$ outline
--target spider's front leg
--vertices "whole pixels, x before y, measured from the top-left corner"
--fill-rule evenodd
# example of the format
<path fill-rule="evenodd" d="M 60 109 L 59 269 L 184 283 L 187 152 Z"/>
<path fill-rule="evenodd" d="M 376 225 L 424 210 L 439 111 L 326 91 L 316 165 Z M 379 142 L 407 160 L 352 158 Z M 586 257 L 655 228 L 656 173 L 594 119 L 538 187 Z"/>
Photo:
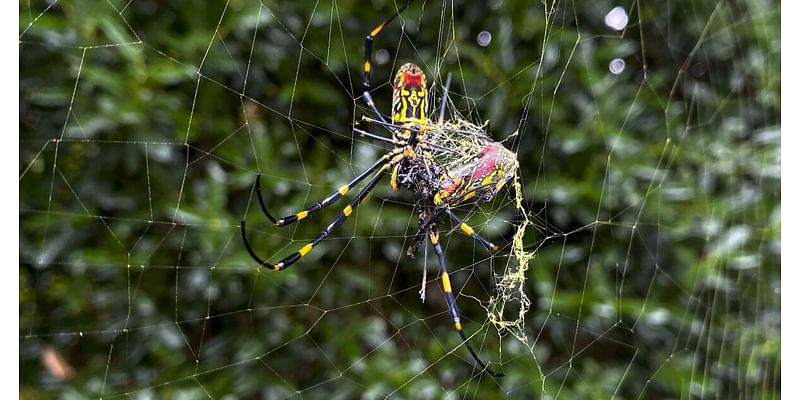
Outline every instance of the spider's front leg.
<path fill-rule="evenodd" d="M 381 121 L 385 123 L 387 122 L 378 110 L 370 93 L 371 85 L 371 58 L 374 40 L 384 27 L 397 17 L 411 4 L 413 0 L 408 0 L 404 6 L 397 10 L 398 11 L 374 28 L 367 34 L 365 39 L 363 73 L 363 84 L 364 90 L 363 95 L 363 99 Z"/>
<path fill-rule="evenodd" d="M 281 227 L 286 226 L 301 220 L 318 211 L 332 204 L 344 196 L 366 178 L 385 166 L 399 151 L 395 150 L 383 156 L 379 159 L 371 166 L 362 172 L 348 183 L 340 187 L 320 201 L 310 207 L 292 214 L 279 218 L 275 218 L 269 211 L 264 200 L 261 187 L 261 173 L 256 175 L 255 190 L 259 205 L 265 216 L 275 225 Z"/>
<path fill-rule="evenodd" d="M 382 163 L 378 169 L 378 171 L 366 185 L 330 223 L 327 227 L 320 232 L 312 241 L 304 245 L 296 252 L 286 257 L 277 263 L 273 264 L 259 257 L 248 241 L 246 224 L 244 218 L 241 222 L 241 234 L 246 249 L 252 258 L 261 265 L 266 268 L 278 271 L 284 270 L 292 265 L 312 250 L 318 243 L 327 238 L 329 234 L 341 225 L 353 212 L 370 192 L 374 189 L 386 172 L 392 165 L 391 163 Z"/>

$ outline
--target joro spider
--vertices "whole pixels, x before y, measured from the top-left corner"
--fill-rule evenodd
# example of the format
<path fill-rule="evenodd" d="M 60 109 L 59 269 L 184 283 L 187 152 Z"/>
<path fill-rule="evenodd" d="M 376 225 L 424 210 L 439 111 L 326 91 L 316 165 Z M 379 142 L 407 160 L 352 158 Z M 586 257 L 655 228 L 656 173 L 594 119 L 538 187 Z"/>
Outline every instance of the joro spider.
<path fill-rule="evenodd" d="M 267 210 L 260 186 L 260 174 L 256 177 L 255 189 L 260 207 L 268 219 L 276 226 L 283 227 L 299 221 L 339 200 L 369 176 L 373 176 L 359 193 L 352 199 L 312 241 L 304 245 L 296 252 L 273 264 L 258 256 L 248 241 L 245 220 L 241 221 L 241 232 L 244 245 L 251 257 L 262 266 L 277 271 L 288 268 L 308 253 L 346 220 L 386 174 L 390 174 L 390 186 L 396 191 L 402 187 L 411 191 L 417 200 L 419 228 L 408 251 L 411 256 L 427 237 L 433 247 L 440 267 L 442 286 L 451 319 L 466 348 L 482 370 L 495 377 L 504 375 L 489 369 L 471 346 L 462 328 L 459 311 L 453 293 L 443 249 L 439 241 L 439 227 L 448 216 L 464 234 L 471 236 L 493 253 L 500 249 L 454 214 L 451 208 L 470 203 L 490 201 L 516 173 L 518 166 L 515 154 L 488 136 L 488 124 L 478 126 L 462 120 L 445 121 L 444 116 L 450 77 L 444 87 L 438 121 L 434 122 L 428 118 L 428 90 L 424 72 L 416 64 L 408 63 L 401 66 L 394 77 L 391 121 L 386 121 L 375 105 L 370 92 L 371 58 L 373 41 L 386 25 L 402 13 L 414 0 L 409 0 L 403 7 L 376 27 L 366 36 L 364 65 L 363 98 L 378 119 L 362 116 L 362 121 L 384 127 L 392 133 L 391 139 L 354 127 L 354 131 L 366 137 L 392 144 L 392 149 L 352 180 L 309 208 L 277 219 Z M 424 302 L 427 271 L 424 271 L 420 294 Z"/>

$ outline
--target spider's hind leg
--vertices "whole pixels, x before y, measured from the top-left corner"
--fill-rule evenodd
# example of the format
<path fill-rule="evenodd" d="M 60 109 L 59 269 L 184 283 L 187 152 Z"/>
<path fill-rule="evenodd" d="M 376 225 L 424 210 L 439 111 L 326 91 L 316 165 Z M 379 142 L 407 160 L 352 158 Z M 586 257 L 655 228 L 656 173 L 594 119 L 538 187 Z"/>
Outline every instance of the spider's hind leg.
<path fill-rule="evenodd" d="M 427 245 L 424 249 L 423 268 L 423 274 L 422 279 L 421 288 L 419 292 L 421 301 L 424 304 L 426 295 L 427 275 L 427 271 L 428 249 Z"/>
<path fill-rule="evenodd" d="M 500 250 L 499 246 L 495 244 L 481 235 L 476 232 L 473 228 L 457 216 L 449 209 L 444 210 L 455 223 L 462 233 L 471 236 L 476 240 L 480 242 L 486 249 L 493 253 L 495 253 Z"/>
<path fill-rule="evenodd" d="M 470 353 L 475 361 L 482 370 L 495 377 L 501 377 L 505 374 L 491 370 L 479 357 L 469 343 L 468 339 L 463 330 L 460 318 L 460 315 L 453 292 L 445 259 L 441 244 L 439 242 L 439 235 L 435 228 L 429 233 L 430 241 L 433 246 L 440 266 L 442 283 L 444 293 L 450 315 L 455 329 L 461 338 L 463 343 Z"/>
<path fill-rule="evenodd" d="M 425 236 L 426 236 L 425 232 L 419 231 L 415 234 L 411 243 L 407 249 L 406 255 L 414 257 L 421 244 L 425 241 Z"/>

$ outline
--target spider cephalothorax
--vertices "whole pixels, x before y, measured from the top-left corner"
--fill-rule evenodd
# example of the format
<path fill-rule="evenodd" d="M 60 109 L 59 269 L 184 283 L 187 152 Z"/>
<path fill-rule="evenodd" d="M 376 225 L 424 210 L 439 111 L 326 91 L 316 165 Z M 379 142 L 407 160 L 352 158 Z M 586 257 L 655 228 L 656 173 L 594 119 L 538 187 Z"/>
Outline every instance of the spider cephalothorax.
<path fill-rule="evenodd" d="M 425 74 L 419 66 L 411 63 L 403 64 L 398 70 L 393 81 L 392 107 L 390 121 L 386 120 L 375 105 L 370 92 L 371 53 L 373 40 L 381 32 L 385 25 L 399 15 L 412 2 L 410 1 L 395 14 L 372 30 L 367 36 L 365 45 L 364 86 L 363 98 L 377 118 L 363 117 L 362 121 L 386 128 L 392 134 L 391 138 L 354 128 L 357 133 L 393 145 L 390 149 L 372 165 L 353 179 L 310 207 L 278 219 L 268 211 L 260 190 L 260 174 L 257 178 L 255 189 L 262 212 L 277 226 L 285 226 L 301 220 L 339 200 L 367 178 L 371 177 L 361 190 L 315 238 L 295 252 L 274 264 L 259 257 L 248 242 L 245 221 L 241 221 L 242 239 L 251 257 L 264 267 L 278 271 L 288 268 L 307 254 L 348 218 L 385 175 L 389 174 L 391 187 L 395 190 L 406 187 L 415 197 L 419 226 L 409 249 L 411 255 L 428 238 L 439 262 L 443 292 L 454 327 L 465 346 L 482 370 L 494 376 L 503 376 L 487 367 L 470 345 L 462 328 L 459 312 L 450 280 L 443 249 L 439 241 L 439 228 L 449 218 L 465 234 L 473 237 L 493 253 L 500 249 L 455 215 L 451 208 L 470 202 L 482 202 L 492 200 L 508 180 L 515 175 L 518 165 L 515 154 L 490 138 L 487 132 L 488 124 L 478 126 L 462 120 L 444 121 L 444 114 L 450 77 L 444 87 L 438 121 L 432 122 L 428 117 L 429 94 Z M 424 271 L 420 293 L 424 302 L 426 282 L 426 271 Z"/>

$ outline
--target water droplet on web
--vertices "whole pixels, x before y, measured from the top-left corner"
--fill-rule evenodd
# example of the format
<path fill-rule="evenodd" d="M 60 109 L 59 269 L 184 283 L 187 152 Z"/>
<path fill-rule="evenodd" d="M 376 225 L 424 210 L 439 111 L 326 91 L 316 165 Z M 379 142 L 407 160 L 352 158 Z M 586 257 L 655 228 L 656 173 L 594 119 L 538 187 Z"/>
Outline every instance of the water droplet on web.
<path fill-rule="evenodd" d="M 489 45 L 491 43 L 492 37 L 491 33 L 487 31 L 482 31 L 478 34 L 477 38 L 477 42 L 481 47 L 485 47 Z"/>
<path fill-rule="evenodd" d="M 620 58 L 614 58 L 609 64 L 609 70 L 612 74 L 617 75 L 618 75 L 624 71 L 626 64 L 624 60 Z"/>
<path fill-rule="evenodd" d="M 390 56 L 389 52 L 385 49 L 380 49 L 376 52 L 375 57 L 375 62 L 380 65 L 384 65 L 385 64 L 389 61 L 390 57 Z"/>
<path fill-rule="evenodd" d="M 622 7 L 619 6 L 615 7 L 607 13 L 604 19 L 606 25 L 615 30 L 620 31 L 624 29 L 627 25 L 628 21 L 628 16 L 626 10 Z"/>

